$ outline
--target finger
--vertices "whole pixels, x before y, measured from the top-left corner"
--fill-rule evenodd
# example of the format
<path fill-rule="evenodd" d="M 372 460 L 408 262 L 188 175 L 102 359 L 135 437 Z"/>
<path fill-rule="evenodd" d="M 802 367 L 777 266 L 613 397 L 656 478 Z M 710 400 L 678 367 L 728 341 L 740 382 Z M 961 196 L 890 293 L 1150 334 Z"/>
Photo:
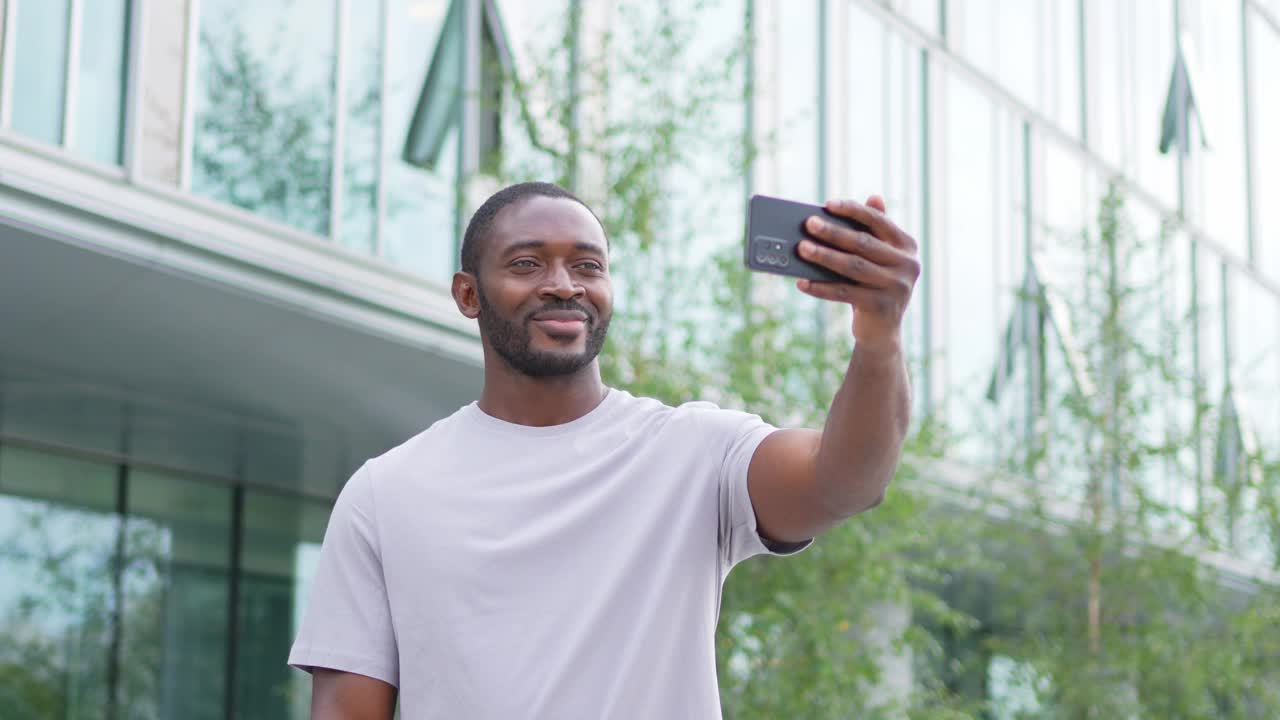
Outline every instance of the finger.
<path fill-rule="evenodd" d="M 869 196 L 865 204 L 877 210 L 882 213 L 886 213 L 886 207 L 884 199 L 878 195 L 874 194 Z"/>
<path fill-rule="evenodd" d="M 915 240 L 887 218 L 882 210 L 851 200 L 829 200 L 825 207 L 831 213 L 857 221 L 867 226 L 876 237 L 910 253 L 915 253 L 918 249 Z"/>
<path fill-rule="evenodd" d="M 813 281 L 801 278 L 797 283 L 798 289 L 806 294 L 821 299 L 867 307 L 873 300 L 874 294 L 882 291 L 871 288 L 857 286 L 850 283 Z"/>
<path fill-rule="evenodd" d="M 806 222 L 805 229 L 813 236 L 836 248 L 865 257 L 873 262 L 887 266 L 895 266 L 912 260 L 911 256 L 868 232 L 856 230 L 818 216 L 811 216 Z"/>
<path fill-rule="evenodd" d="M 802 258 L 829 269 L 841 276 L 862 285 L 887 289 L 895 283 L 895 275 L 884 267 L 862 256 L 825 246 L 811 240 L 803 240 L 797 250 Z"/>

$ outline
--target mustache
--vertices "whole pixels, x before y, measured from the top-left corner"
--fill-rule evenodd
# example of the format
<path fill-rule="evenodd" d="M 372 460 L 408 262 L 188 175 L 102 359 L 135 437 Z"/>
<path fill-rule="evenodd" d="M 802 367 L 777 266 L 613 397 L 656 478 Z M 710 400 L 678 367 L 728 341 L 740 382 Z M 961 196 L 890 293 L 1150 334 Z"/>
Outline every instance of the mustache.
<path fill-rule="evenodd" d="M 528 313 L 525 318 L 526 323 L 531 322 L 533 317 L 539 313 L 551 311 L 574 311 L 579 312 L 586 316 L 589 323 L 594 324 L 596 320 L 596 314 L 585 306 L 573 300 L 553 300 L 548 302 L 541 307 Z"/>

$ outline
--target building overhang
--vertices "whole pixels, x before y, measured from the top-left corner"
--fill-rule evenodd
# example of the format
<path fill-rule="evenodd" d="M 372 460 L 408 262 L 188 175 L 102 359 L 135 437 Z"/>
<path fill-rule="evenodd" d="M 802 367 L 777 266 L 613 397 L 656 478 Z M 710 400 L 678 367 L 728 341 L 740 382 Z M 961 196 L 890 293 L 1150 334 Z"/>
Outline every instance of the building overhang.
<path fill-rule="evenodd" d="M 141 186 L 109 171 L 86 172 L 60 157 L 46 157 L 0 141 L 0 354 L 0 434 L 103 452 L 330 497 L 361 460 L 396 444 L 478 396 L 481 380 L 480 346 L 474 324 L 460 316 L 444 288 L 353 253 L 261 224 L 256 218 L 166 189 Z"/>

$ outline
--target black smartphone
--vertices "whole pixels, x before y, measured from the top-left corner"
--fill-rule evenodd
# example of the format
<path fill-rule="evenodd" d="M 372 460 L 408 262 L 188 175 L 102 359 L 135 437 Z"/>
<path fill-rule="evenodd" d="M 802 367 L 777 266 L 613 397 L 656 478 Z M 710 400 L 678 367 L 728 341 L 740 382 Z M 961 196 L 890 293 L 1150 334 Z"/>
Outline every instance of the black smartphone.
<path fill-rule="evenodd" d="M 761 195 L 753 195 L 749 200 L 744 260 L 747 267 L 753 270 L 820 281 L 850 282 L 849 280 L 825 268 L 800 258 L 797 252 L 798 243 L 804 239 L 822 243 L 804 230 L 804 223 L 811 215 L 819 215 L 833 222 L 860 231 L 868 231 L 867 227 L 861 223 L 829 213 L 821 206 Z"/>

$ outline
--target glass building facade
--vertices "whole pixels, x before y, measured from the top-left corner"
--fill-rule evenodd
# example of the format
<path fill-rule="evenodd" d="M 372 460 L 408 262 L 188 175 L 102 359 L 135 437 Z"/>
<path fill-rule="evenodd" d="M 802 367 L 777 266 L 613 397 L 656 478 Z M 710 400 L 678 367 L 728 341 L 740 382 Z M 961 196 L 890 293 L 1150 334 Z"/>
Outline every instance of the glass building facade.
<path fill-rule="evenodd" d="M 728 156 L 709 152 L 697 163 L 714 184 L 692 177 L 672 179 L 673 204 L 687 212 L 711 198 L 726 216 L 739 216 L 748 190 L 810 200 L 882 193 L 892 215 L 920 240 L 925 268 L 908 321 L 911 351 L 928 362 L 916 380 L 918 410 L 940 413 L 959 434 L 957 458 L 981 466 L 1011 440 L 991 427 L 1030 427 L 1039 374 L 1005 339 L 1030 273 L 1067 277 L 1077 265 L 1064 238 L 1091 222 L 1109 186 L 1120 185 L 1139 233 L 1167 236 L 1167 313 L 1194 318 L 1194 363 L 1207 397 L 1234 407 L 1238 435 L 1280 443 L 1280 198 L 1280 99 L 1272 77 L 1280 65 L 1280 3 L 1275 0 L 723 0 L 698 41 L 711 47 L 751 18 L 750 95 L 715 112 L 726 138 L 748 135 L 761 148 L 746 177 L 732 177 Z M 334 313 L 387 301 L 378 334 L 398 342 L 414 331 L 401 322 L 427 300 L 445 306 L 461 228 L 481 189 L 495 185 L 492 159 L 538 165 L 521 112 L 556 111 L 487 84 L 518 76 L 539 59 L 528 48 L 557 46 L 568 3 L 525 3 L 514 0 L 0 0 L 4 24 L 0 102 L 0 170 L 31 179 L 24 186 L 3 179 L 5 193 L 54 197 L 57 184 L 84 183 L 56 197 L 64 218 L 129 206 L 118 226 L 173 214 L 228 241 L 212 251 L 306 287 L 332 287 Z M 27 367 L 61 368 L 63 357 L 0 350 L 0 712 L 17 717 L 100 718 L 306 717 L 309 681 L 283 666 L 333 496 L 357 462 L 429 423 L 410 408 L 362 443 L 319 442 L 328 454 L 279 453 L 280 436 L 255 430 L 206 432 L 201 421 L 158 414 L 130 421 L 85 411 L 89 396 L 51 370 L 65 409 L 23 399 Z M 280 303 L 247 283 L 237 292 L 260 301 L 233 321 L 208 320 L 211 336 L 250 347 L 245 373 L 309 354 L 291 346 L 272 347 L 252 317 Z M 370 360 L 358 342 L 344 361 L 370 363 L 369 375 L 421 380 L 437 415 L 452 409 L 443 389 L 476 378 L 476 364 L 420 377 L 390 353 Z M 1162 121 L 1177 58 L 1194 68 L 1188 130 L 1171 139 Z M 321 416 L 331 409 L 305 399 L 324 385 L 321 370 L 273 375 L 266 382 L 299 384 L 287 407 Z M 1242 561 L 1264 566 L 1278 551 L 1264 533 L 1231 531 L 1222 542 Z M 183 386 L 148 387 L 150 357 L 120 355 L 121 376 L 148 403 Z M 40 308 L 41 332 L 83 335 L 98 319 Z M 343 409 L 377 415 L 395 392 L 382 386 Z M 589 0 L 597 25 L 623 21 L 622 0 Z M 431 316 L 431 333 L 475 351 L 475 338 Z M 186 229 L 150 224 L 137 237 L 185 239 Z M 168 299 L 158 291 L 130 306 L 160 313 Z M 1196 503 L 1190 488 L 1168 487 L 1171 503 Z M 234 378 L 207 388 L 213 398 L 234 386 Z M 318 308 L 299 288 L 288 302 Z M 1047 376 L 1069 372 L 1051 354 Z M 310 356 L 327 352 L 324 336 L 316 335 Z M 992 677 L 1017 671 L 995 660 Z M 391 283 L 409 300 L 393 307 Z M 1164 413 L 1185 414 L 1175 397 Z"/>

